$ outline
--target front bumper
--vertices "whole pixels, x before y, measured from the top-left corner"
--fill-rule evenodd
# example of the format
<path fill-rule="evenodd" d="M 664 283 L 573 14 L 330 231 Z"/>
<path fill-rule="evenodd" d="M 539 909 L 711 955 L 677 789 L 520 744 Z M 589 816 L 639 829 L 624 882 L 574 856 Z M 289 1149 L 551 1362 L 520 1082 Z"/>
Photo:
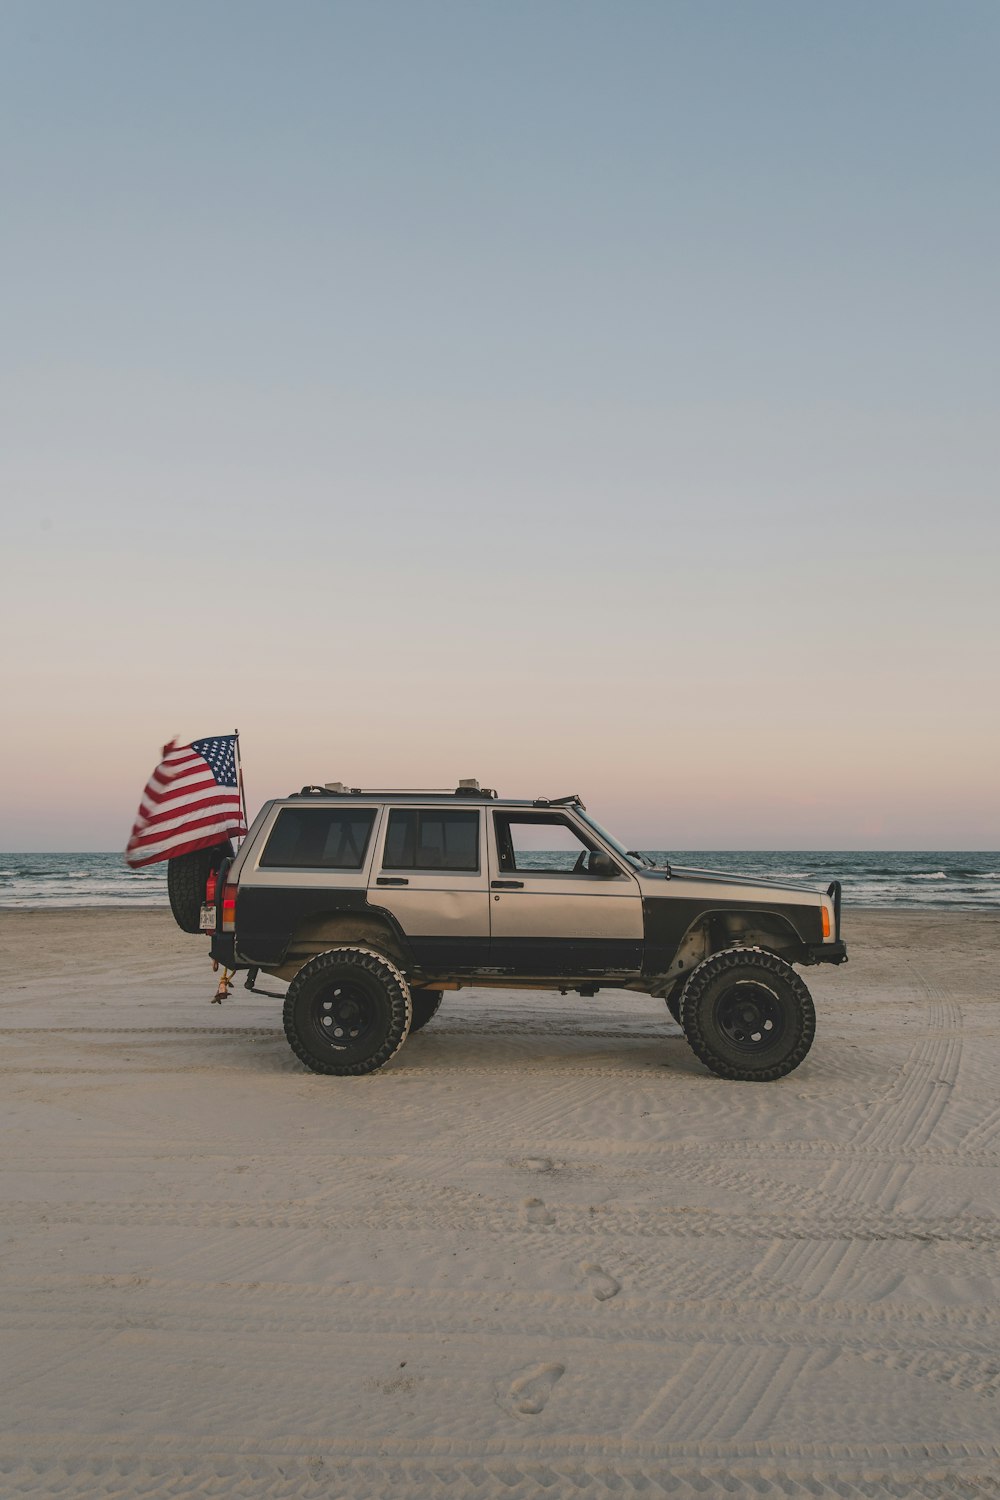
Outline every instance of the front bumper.
<path fill-rule="evenodd" d="M 822 963 L 829 963 L 838 964 L 848 961 L 848 956 L 845 941 L 837 939 L 836 941 L 807 945 L 805 962 L 810 965 Z"/>
<path fill-rule="evenodd" d="M 828 888 L 827 895 L 832 899 L 834 911 L 834 941 L 807 945 L 807 956 L 805 962 L 809 964 L 828 963 L 838 964 L 848 961 L 846 945 L 841 936 L 841 921 L 842 889 L 841 882 L 833 881 Z"/>

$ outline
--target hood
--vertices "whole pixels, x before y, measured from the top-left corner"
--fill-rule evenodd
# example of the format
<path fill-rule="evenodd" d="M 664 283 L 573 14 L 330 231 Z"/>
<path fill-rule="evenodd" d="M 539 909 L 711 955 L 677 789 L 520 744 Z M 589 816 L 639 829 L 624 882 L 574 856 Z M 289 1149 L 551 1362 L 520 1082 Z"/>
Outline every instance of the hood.
<path fill-rule="evenodd" d="M 725 872 L 687 867 L 672 864 L 669 870 L 643 870 L 639 873 L 642 878 L 666 880 L 671 878 L 694 883 L 719 884 L 776 890 L 825 894 L 826 887 L 802 882 L 792 882 Z"/>

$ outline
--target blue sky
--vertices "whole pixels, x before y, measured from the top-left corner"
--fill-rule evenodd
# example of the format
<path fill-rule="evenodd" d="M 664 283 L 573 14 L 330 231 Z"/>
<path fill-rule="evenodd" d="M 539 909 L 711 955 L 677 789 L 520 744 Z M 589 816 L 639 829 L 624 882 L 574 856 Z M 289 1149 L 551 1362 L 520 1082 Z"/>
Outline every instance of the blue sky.
<path fill-rule="evenodd" d="M 9 539 L 3 691 L 16 729 L 3 748 L 3 842 L 10 848 L 114 847 L 124 841 L 139 792 L 163 740 L 241 728 L 252 798 L 318 779 L 442 785 L 472 773 L 510 793 L 580 789 L 605 822 L 668 847 L 995 847 L 1000 841 L 997 799 L 998 154 L 1000 9 L 991 4 L 332 3 L 6 4 L 0 12 L 4 292 L 0 474 Z"/>

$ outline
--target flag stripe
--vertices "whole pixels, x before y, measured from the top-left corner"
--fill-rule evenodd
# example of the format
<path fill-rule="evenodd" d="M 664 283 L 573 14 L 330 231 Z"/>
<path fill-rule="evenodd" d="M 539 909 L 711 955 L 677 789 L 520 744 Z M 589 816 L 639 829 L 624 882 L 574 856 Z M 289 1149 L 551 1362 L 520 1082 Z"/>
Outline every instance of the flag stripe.
<path fill-rule="evenodd" d="M 237 827 L 230 819 L 209 820 L 193 828 L 178 831 L 162 840 L 134 847 L 133 855 L 141 856 L 142 862 L 150 862 L 153 857 L 160 859 L 173 857 L 194 842 L 195 847 L 206 847 L 218 842 L 225 836 L 238 835 L 247 831 L 241 826 Z"/>
<path fill-rule="evenodd" d="M 162 789 L 154 781 L 149 783 L 146 790 L 151 800 L 159 802 L 179 795 L 189 788 L 200 786 L 212 787 L 219 785 L 203 766 L 198 770 L 163 784 Z"/>
<path fill-rule="evenodd" d="M 132 857 L 129 862 L 131 867 L 136 868 L 149 864 L 217 845 L 220 841 L 220 835 L 215 831 L 199 838 L 192 838 L 179 845 L 172 846 L 166 853 L 158 852 L 150 855 L 138 854 Z"/>
<path fill-rule="evenodd" d="M 194 829 L 204 824 L 222 821 L 241 822 L 238 804 L 222 806 L 215 804 L 204 804 L 201 809 L 193 809 L 189 815 L 169 819 L 161 823 L 147 824 L 142 831 L 133 837 L 133 845 L 141 845 L 153 841 L 165 839 L 170 835 L 189 829 Z"/>
<path fill-rule="evenodd" d="M 189 793 L 157 803 L 148 803 L 144 800 L 140 805 L 140 815 L 150 821 L 174 817 L 179 810 L 213 801 L 229 803 L 239 807 L 239 795 L 229 789 L 221 790 L 213 784 L 193 788 Z"/>
<path fill-rule="evenodd" d="M 159 811 L 155 815 L 145 818 L 143 832 L 147 829 L 163 830 L 183 824 L 186 818 L 210 811 L 225 811 L 238 816 L 240 812 L 238 799 L 224 799 L 207 796 L 183 807 L 175 807 Z"/>
<path fill-rule="evenodd" d="M 165 762 L 152 773 L 151 781 L 159 784 L 166 785 L 192 770 L 204 770 L 204 763 L 201 757 L 194 756 L 170 763 Z"/>
<path fill-rule="evenodd" d="M 197 753 L 187 749 L 181 752 L 174 753 L 164 758 L 163 762 L 154 770 L 153 775 L 162 777 L 174 774 L 185 765 L 197 763 L 201 758 Z"/>

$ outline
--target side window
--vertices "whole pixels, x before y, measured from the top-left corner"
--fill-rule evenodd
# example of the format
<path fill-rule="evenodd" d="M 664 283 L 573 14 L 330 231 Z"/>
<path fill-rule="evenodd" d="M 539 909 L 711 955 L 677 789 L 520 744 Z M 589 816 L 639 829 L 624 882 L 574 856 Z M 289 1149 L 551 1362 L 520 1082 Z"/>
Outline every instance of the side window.
<path fill-rule="evenodd" d="M 375 817 L 375 809 L 339 808 L 286 808 L 279 813 L 259 863 L 262 868 L 357 870 L 362 868 Z"/>
<path fill-rule="evenodd" d="M 588 856 L 598 846 L 586 840 L 558 814 L 542 814 L 535 816 L 495 813 L 494 817 L 500 869 L 504 871 L 531 872 L 546 872 L 563 874 L 588 872 Z"/>
<path fill-rule="evenodd" d="M 383 857 L 383 868 L 437 871 L 476 872 L 479 868 L 479 812 L 409 809 L 394 809 L 390 811 Z"/>

